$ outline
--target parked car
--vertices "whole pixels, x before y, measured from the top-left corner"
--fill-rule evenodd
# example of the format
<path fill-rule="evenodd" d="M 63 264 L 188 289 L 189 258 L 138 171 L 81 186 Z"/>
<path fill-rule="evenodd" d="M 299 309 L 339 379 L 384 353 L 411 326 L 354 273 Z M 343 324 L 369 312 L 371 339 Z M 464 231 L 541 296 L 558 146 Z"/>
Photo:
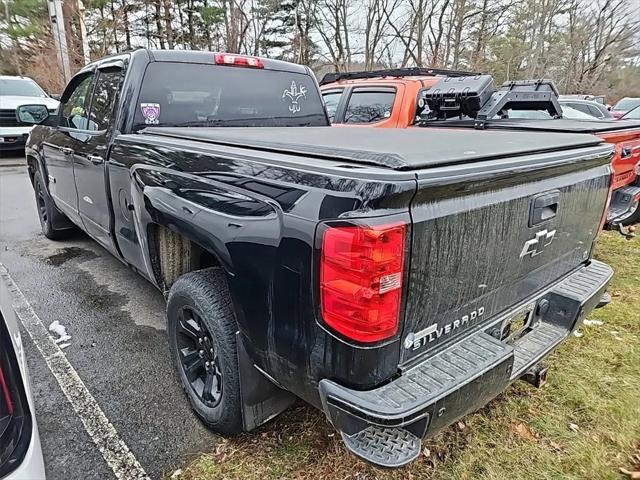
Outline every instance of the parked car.
<path fill-rule="evenodd" d="M 449 76 L 447 70 L 409 69 L 329 74 L 320 82 L 322 94 L 334 125 L 345 126 L 396 128 L 417 128 L 441 126 L 463 126 L 475 128 L 475 121 L 471 119 L 457 121 L 453 119 L 442 122 L 422 123 L 430 112 L 425 102 L 419 100 L 420 92 L 426 92 L 433 88 L 442 80 L 452 83 L 454 79 L 459 83 L 468 78 L 479 79 L 478 75 L 465 72 L 452 72 Z M 625 122 L 624 126 L 609 119 L 596 119 L 564 102 L 562 97 L 557 97 L 563 118 L 557 118 L 547 111 L 547 100 L 541 101 L 538 109 L 535 102 L 516 108 L 508 108 L 495 117 L 489 128 L 501 128 L 528 129 L 532 131 L 557 131 L 598 135 L 606 141 L 616 146 L 615 155 L 612 162 L 614 173 L 613 196 L 606 222 L 608 228 L 626 227 L 640 221 L 640 177 L 637 173 L 640 156 L 640 122 Z M 571 103 L 587 102 L 586 100 L 572 99 Z M 622 229 L 625 235 L 632 236 L 632 232 Z M 537 124 L 531 121 L 542 120 Z"/>
<path fill-rule="evenodd" d="M 27 145 L 27 158 L 44 235 L 57 240 L 74 223 L 166 294 L 169 345 L 183 389 L 197 415 L 212 429 L 227 435 L 247 431 L 271 419 L 299 397 L 325 412 L 351 452 L 375 464 L 394 467 L 413 461 L 421 452 L 420 441 L 483 405 L 521 377 L 539 386 L 547 376 L 542 360 L 571 334 L 598 303 L 613 273 L 610 267 L 591 258 L 610 189 L 612 146 L 591 135 L 545 133 L 420 129 L 331 129 L 315 79 L 308 68 L 267 59 L 205 52 L 137 50 L 94 62 L 79 72 L 65 89 L 59 113 L 34 128 Z"/>
<path fill-rule="evenodd" d="M 572 98 L 572 96 L 559 96 L 559 102 L 565 111 L 567 107 L 577 110 L 594 118 L 601 119 L 610 119 L 614 117 L 604 103 L 589 100 Z M 575 118 L 574 116 L 565 114 L 564 117 Z"/>
<path fill-rule="evenodd" d="M 625 97 L 618 101 L 614 106 L 611 111 L 612 115 L 616 118 L 620 118 L 624 116 L 628 112 L 634 109 L 640 105 L 640 98 L 630 97 Z"/>
<path fill-rule="evenodd" d="M 0 283 L 0 480 L 44 480 L 45 472 L 43 459 L 26 361 L 26 357 L 17 320 L 8 291 L 4 283 Z"/>
<path fill-rule="evenodd" d="M 17 107 L 33 104 L 45 105 L 50 113 L 54 113 L 58 106 L 58 101 L 48 96 L 42 88 L 31 78 L 15 76 L 0 76 L 0 150 L 15 150 L 24 148 L 25 142 L 33 124 L 22 121 L 17 117 Z"/>

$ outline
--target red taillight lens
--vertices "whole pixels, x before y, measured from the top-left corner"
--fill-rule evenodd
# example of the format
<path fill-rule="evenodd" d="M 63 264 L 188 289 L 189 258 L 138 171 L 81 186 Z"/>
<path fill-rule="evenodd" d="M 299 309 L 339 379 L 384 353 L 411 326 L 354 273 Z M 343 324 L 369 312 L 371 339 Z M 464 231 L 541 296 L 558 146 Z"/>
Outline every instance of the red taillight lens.
<path fill-rule="evenodd" d="M 219 53 L 215 55 L 215 60 L 216 64 L 232 66 L 248 67 L 253 68 L 264 68 L 264 62 L 259 58 L 255 57 L 223 53 Z"/>
<path fill-rule="evenodd" d="M 368 343 L 380 341 L 393 336 L 397 333 L 401 308 L 405 250 L 406 224 L 401 224 L 366 227 L 358 226 L 330 227 L 324 232 L 320 272 L 321 311 L 324 322 L 335 331 L 358 342 Z"/>

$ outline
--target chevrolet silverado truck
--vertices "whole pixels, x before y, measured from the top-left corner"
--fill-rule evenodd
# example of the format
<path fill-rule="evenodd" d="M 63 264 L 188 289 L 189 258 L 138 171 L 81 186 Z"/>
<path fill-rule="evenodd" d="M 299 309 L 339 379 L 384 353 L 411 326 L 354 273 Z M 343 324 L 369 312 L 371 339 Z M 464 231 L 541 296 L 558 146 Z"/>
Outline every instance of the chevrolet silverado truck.
<path fill-rule="evenodd" d="M 337 126 L 350 127 L 395 128 L 431 127 L 437 125 L 423 121 L 430 109 L 425 109 L 426 103 L 424 97 L 430 90 L 455 87 L 462 91 L 461 84 L 471 77 L 488 79 L 489 75 L 479 76 L 470 72 L 425 68 L 403 68 L 360 72 L 328 73 L 320 82 L 321 90 L 332 123 Z M 511 109 L 510 114 L 484 123 L 489 128 L 507 128 L 591 134 L 597 135 L 616 147 L 612 163 L 614 177 L 612 201 L 607 216 L 606 227 L 619 230 L 629 238 L 634 235 L 626 227 L 640 222 L 640 164 L 640 121 L 616 122 L 606 119 L 598 119 L 574 109 L 560 95 L 558 99 L 562 110 L 559 115 L 551 115 L 544 109 L 537 109 L 533 104 L 526 105 L 527 110 Z M 475 122 L 471 119 L 463 122 L 439 122 L 437 126 L 466 127 L 475 128 Z M 509 83 L 503 88 L 510 88 Z"/>
<path fill-rule="evenodd" d="M 546 133 L 420 129 L 342 129 L 330 127 L 315 79 L 306 67 L 260 58 L 202 52 L 137 50 L 89 64 L 74 77 L 62 96 L 58 116 L 50 117 L 33 105 L 30 114 L 43 117 L 28 139 L 27 158 L 44 236 L 57 240 L 73 225 L 81 228 L 125 264 L 141 274 L 166 295 L 169 345 L 183 389 L 196 414 L 213 430 L 227 435 L 248 431 L 276 416 L 299 397 L 324 412 L 351 452 L 376 465 L 398 467 L 418 457 L 421 440 L 488 402 L 519 378 L 540 385 L 547 374 L 542 361 L 575 330 L 598 303 L 613 273 L 609 266 L 591 258 L 610 192 L 612 147 L 593 135 Z"/>

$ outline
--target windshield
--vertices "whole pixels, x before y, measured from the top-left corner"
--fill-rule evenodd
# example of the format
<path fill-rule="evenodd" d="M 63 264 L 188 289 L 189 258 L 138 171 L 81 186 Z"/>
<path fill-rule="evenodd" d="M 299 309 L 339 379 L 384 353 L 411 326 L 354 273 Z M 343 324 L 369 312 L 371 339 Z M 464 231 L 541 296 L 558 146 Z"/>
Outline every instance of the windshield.
<path fill-rule="evenodd" d="M 47 97 L 44 91 L 33 81 L 29 79 L 11 78 L 0 79 L 0 94 L 4 96 L 14 96 L 37 97 Z"/>
<path fill-rule="evenodd" d="M 623 116 L 622 119 L 636 119 L 640 120 L 640 106 L 639 106 L 630 111 Z"/>
<path fill-rule="evenodd" d="M 613 109 L 616 110 L 628 111 L 640 105 L 640 98 L 623 98 L 617 103 Z"/>
<path fill-rule="evenodd" d="M 232 126 L 236 127 L 289 126 L 328 126 L 324 107 L 314 80 L 310 75 L 290 72 L 216 65 L 156 62 L 149 65 L 144 76 L 134 123 L 134 130 L 150 125 L 161 126 Z"/>

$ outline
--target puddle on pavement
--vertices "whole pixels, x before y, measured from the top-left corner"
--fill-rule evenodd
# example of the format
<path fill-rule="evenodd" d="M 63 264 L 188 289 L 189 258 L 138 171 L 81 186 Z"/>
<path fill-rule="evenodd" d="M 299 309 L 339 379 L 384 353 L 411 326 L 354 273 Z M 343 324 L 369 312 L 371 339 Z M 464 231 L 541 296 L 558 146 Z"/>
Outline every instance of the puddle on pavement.
<path fill-rule="evenodd" d="M 48 264 L 56 267 L 61 265 L 72 259 L 77 258 L 83 256 L 89 256 L 94 259 L 95 255 L 93 252 L 80 248 L 71 246 L 73 247 L 64 247 L 57 250 L 57 253 L 51 255 L 45 258 L 45 262 Z"/>
<path fill-rule="evenodd" d="M 90 276 L 90 283 L 96 285 L 98 291 L 117 299 L 121 302 L 118 306 L 121 310 L 129 315 L 136 325 L 150 327 L 159 330 L 166 330 L 165 305 L 162 293 L 136 273 L 122 266 L 116 258 L 106 254 L 103 256 L 98 255 L 87 261 L 83 260 L 77 264 L 78 270 Z M 99 302 L 108 301 L 108 298 L 95 298 L 91 300 L 97 307 Z"/>

